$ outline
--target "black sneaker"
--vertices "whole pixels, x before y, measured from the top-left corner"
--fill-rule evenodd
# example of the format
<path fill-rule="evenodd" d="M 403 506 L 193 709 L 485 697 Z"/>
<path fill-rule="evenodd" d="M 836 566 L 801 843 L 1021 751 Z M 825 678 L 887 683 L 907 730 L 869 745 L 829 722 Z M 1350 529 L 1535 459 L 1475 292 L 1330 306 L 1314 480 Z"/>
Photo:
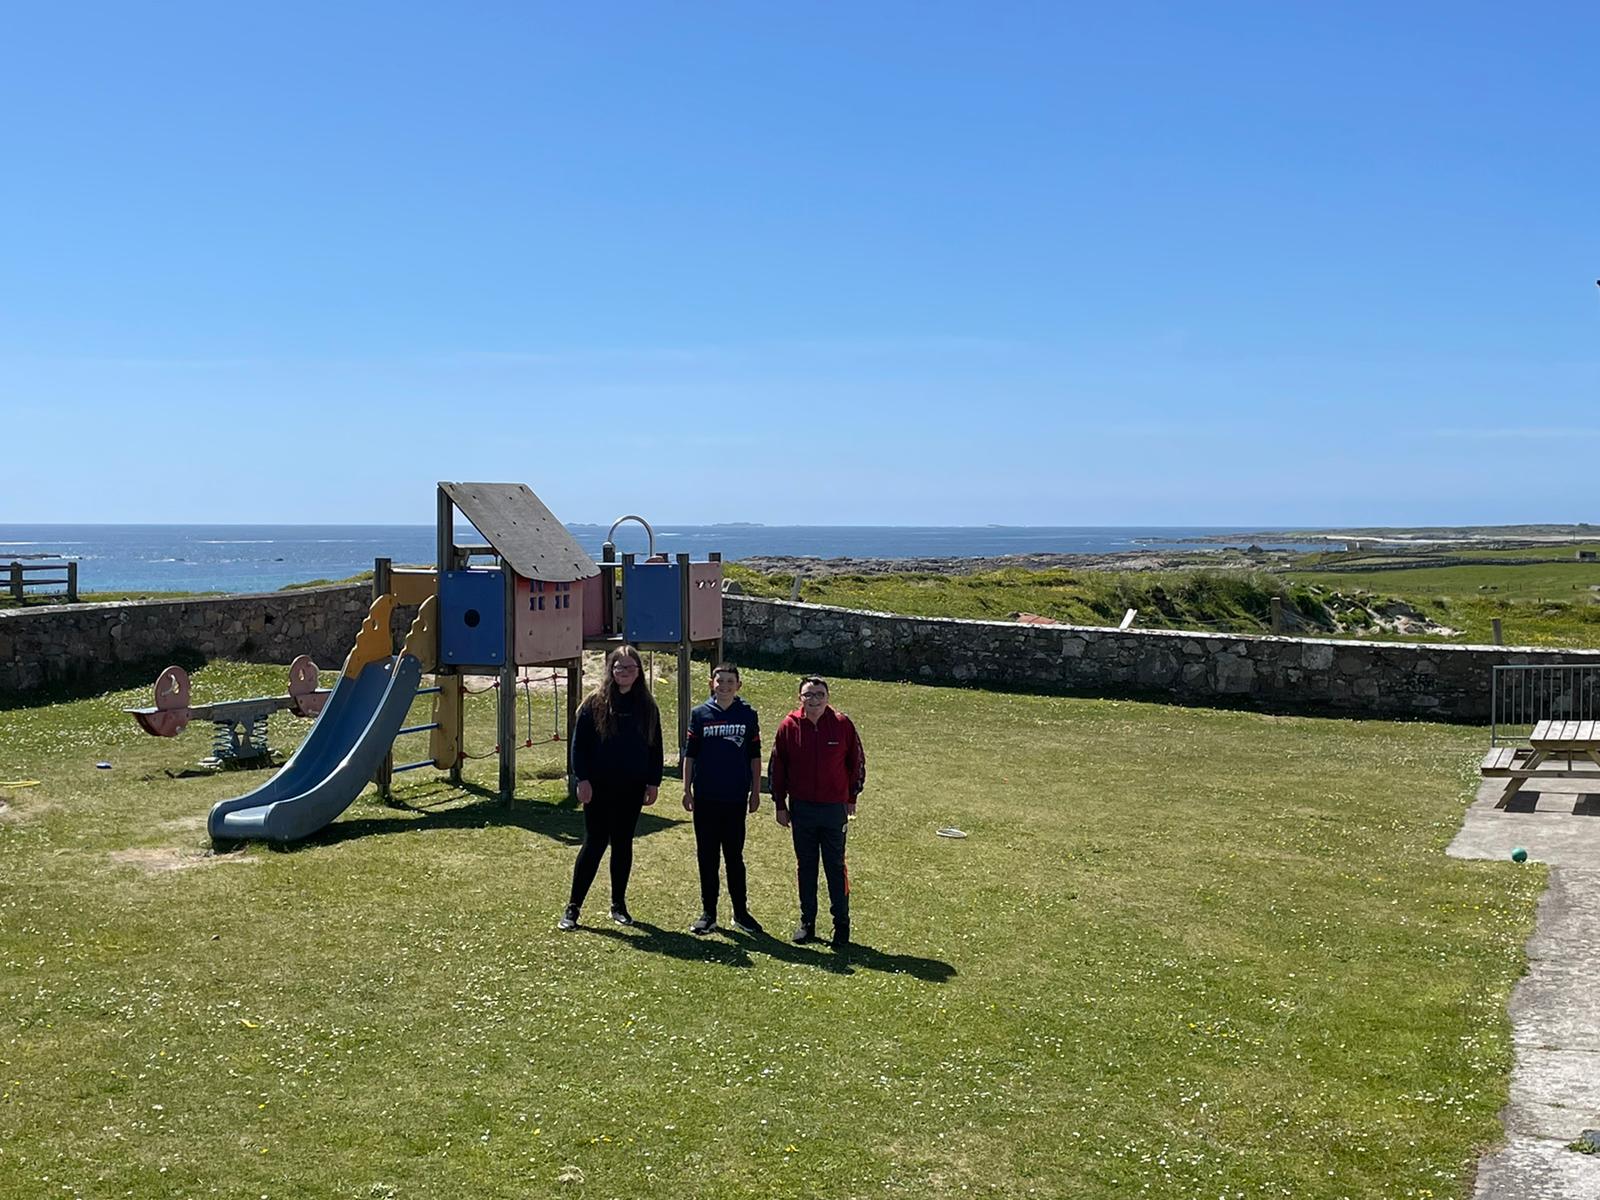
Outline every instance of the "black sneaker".
<path fill-rule="evenodd" d="M 560 931 L 570 931 L 578 928 L 579 907 L 570 903 L 564 910 L 557 927 Z"/>
<path fill-rule="evenodd" d="M 850 945 L 849 930 L 848 926 L 840 926 L 836 925 L 834 929 L 831 944 L 834 949 L 839 950 L 847 949 Z"/>
<path fill-rule="evenodd" d="M 708 935 L 716 929 L 716 918 L 714 914 L 704 911 L 688 928 L 691 933 L 698 936 Z"/>
<path fill-rule="evenodd" d="M 634 924 L 634 920 L 624 905 L 613 905 L 610 914 L 612 920 L 617 924 L 623 926 L 630 926 Z"/>
<path fill-rule="evenodd" d="M 797 925 L 790 941 L 796 944 L 803 944 L 816 941 L 816 937 L 814 925 L 803 921 Z"/>
<path fill-rule="evenodd" d="M 758 935 L 764 932 L 762 925 L 748 912 L 734 914 L 732 923 L 735 929 L 750 935 Z"/>

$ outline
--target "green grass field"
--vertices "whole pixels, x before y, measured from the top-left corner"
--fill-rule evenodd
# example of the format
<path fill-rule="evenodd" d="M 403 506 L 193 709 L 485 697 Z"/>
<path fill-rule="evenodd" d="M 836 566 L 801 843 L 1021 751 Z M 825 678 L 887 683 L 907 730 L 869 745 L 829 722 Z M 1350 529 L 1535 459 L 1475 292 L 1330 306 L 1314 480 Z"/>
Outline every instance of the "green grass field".
<path fill-rule="evenodd" d="M 1506 1010 L 1543 872 L 1443 856 L 1472 790 L 1480 731 L 1436 725 L 1324 720 L 847 681 L 834 689 L 865 735 L 871 774 L 850 844 L 858 950 L 847 959 L 780 940 L 683 932 L 698 909 L 690 827 L 670 781 L 642 822 L 630 905 L 642 924 L 623 931 L 604 922 L 604 868 L 579 933 L 556 933 L 582 820 L 560 796 L 558 742 L 523 755 L 521 798 L 509 812 L 489 796 L 494 760 L 469 763 L 467 791 L 404 775 L 397 808 L 368 796 L 312 843 L 208 857 L 202 822 L 209 803 L 260 782 L 261 773 L 183 777 L 208 744 L 204 727 L 171 741 L 144 737 L 120 711 L 145 689 L 0 712 L 3 777 L 0 823 L 0 1196 L 479 1197 L 578 1196 L 1461 1197 L 1477 1152 L 1497 1138 L 1511 1055 Z M 765 806 L 751 829 L 752 909 L 781 935 L 794 920 L 792 854 Z M 216 664 L 195 673 L 195 700 L 277 691 L 282 668 Z M 751 671 L 745 690 L 771 726 L 791 698 L 792 678 Z M 491 707 L 475 700 L 469 750 L 489 749 Z M 275 719 L 277 744 L 291 747 L 308 723 Z M 535 738 L 550 728 L 549 697 L 535 711 Z M 933 835 L 944 824 L 970 831 L 958 842 Z"/>
<path fill-rule="evenodd" d="M 1600 648 L 1600 562 L 1575 560 L 1576 545 L 1551 549 L 1548 561 L 1526 563 L 1513 560 L 1537 556 L 1531 551 L 1472 551 L 1470 564 L 1364 570 L 1360 559 L 1335 572 L 1317 570 L 1315 561 L 1287 575 L 1294 583 L 1346 590 L 1361 589 L 1381 595 L 1402 597 L 1441 623 L 1462 630 L 1462 636 L 1454 640 L 1485 643 L 1491 639 L 1491 620 L 1501 619 L 1506 643 Z M 1326 560 L 1337 561 L 1345 556 L 1326 556 Z"/>

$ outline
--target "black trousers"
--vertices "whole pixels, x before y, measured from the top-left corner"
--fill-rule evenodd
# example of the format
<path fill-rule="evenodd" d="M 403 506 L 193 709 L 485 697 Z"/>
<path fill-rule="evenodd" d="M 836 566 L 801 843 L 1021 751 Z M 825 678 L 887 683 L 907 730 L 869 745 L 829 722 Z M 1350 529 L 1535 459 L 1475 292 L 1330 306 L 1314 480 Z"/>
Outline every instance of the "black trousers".
<path fill-rule="evenodd" d="M 611 851 L 610 867 L 611 901 L 613 907 L 625 906 L 627 888 L 633 860 L 633 841 L 644 798 L 644 784 L 601 787 L 595 784 L 593 797 L 584 810 L 585 834 L 574 868 L 570 904 L 581 906 L 593 881 L 607 846 Z"/>
<path fill-rule="evenodd" d="M 817 875 L 819 860 L 826 878 L 835 930 L 847 933 L 849 928 L 849 882 L 845 859 L 847 816 L 843 805 L 790 801 L 791 830 L 797 862 L 798 891 L 802 922 L 814 927 L 817 915 Z"/>
<path fill-rule="evenodd" d="M 716 914 L 719 891 L 719 863 L 725 859 L 728 891 L 735 916 L 747 912 L 746 873 L 743 853 L 746 836 L 747 802 L 742 799 L 734 802 L 716 801 L 696 798 L 693 818 L 703 912 Z"/>

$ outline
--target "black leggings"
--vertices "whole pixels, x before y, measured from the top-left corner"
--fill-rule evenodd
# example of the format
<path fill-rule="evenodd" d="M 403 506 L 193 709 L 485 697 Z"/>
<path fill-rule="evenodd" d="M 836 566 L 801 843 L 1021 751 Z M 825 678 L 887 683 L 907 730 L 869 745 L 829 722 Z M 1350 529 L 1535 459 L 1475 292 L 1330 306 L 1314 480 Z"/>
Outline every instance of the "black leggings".
<path fill-rule="evenodd" d="M 585 835 L 574 868 L 570 903 L 575 907 L 581 906 L 593 881 L 607 846 L 611 849 L 610 870 L 612 907 L 625 907 L 627 887 L 633 860 L 632 844 L 644 799 L 644 784 L 632 786 L 595 787 L 592 799 L 584 809 Z"/>
<path fill-rule="evenodd" d="M 725 858 L 728 890 L 735 916 L 743 916 L 747 913 L 746 874 L 743 852 L 746 835 L 747 803 L 743 798 L 731 803 L 696 799 L 693 816 L 703 911 L 715 915 L 717 908 L 719 889 L 719 860 Z"/>

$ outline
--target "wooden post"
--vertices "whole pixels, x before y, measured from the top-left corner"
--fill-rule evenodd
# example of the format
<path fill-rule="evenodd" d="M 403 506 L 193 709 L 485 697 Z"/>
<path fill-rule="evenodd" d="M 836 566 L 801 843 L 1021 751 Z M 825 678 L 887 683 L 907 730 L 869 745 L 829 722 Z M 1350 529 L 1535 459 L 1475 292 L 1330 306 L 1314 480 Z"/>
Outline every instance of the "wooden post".
<path fill-rule="evenodd" d="M 464 701 L 465 691 L 462 679 L 458 672 L 445 679 L 440 679 L 441 686 L 449 684 L 441 694 L 441 698 L 447 702 L 453 715 L 453 727 L 455 734 L 453 745 L 454 751 L 453 760 L 450 764 L 449 777 L 452 786 L 460 786 L 462 782 L 462 769 L 464 738 Z"/>
<path fill-rule="evenodd" d="M 1283 601 L 1280 596 L 1272 596 L 1269 601 L 1270 607 L 1270 626 L 1272 634 L 1281 634 L 1284 630 Z"/>
<path fill-rule="evenodd" d="M 680 575 L 680 639 L 677 652 L 678 668 L 677 691 L 677 746 L 680 762 L 687 735 L 690 712 L 692 707 L 691 697 L 692 645 L 690 637 L 690 609 L 692 590 L 690 575 L 690 555 L 685 552 L 675 555 Z"/>
<path fill-rule="evenodd" d="M 1133 626 L 1138 611 L 1135 607 L 1127 609 L 1121 622 L 1118 628 L 1125 630 Z"/>
<path fill-rule="evenodd" d="M 78 601 L 78 564 L 76 560 L 68 560 L 67 565 L 67 602 L 74 603 Z"/>
<path fill-rule="evenodd" d="M 1492 640 L 1494 645 L 1503 645 L 1503 635 L 1502 622 L 1501 618 L 1492 618 L 1491 622 Z"/>
<path fill-rule="evenodd" d="M 614 633 L 622 637 L 626 642 L 626 611 L 627 607 L 626 582 L 617 593 L 614 608 Z M 636 556 L 632 553 L 626 553 L 622 555 L 623 570 L 620 577 L 625 581 L 628 573 L 628 568 L 632 566 Z"/>
<path fill-rule="evenodd" d="M 500 563 L 505 585 L 504 620 L 504 657 L 500 675 L 497 739 L 499 746 L 499 787 L 501 799 L 508 806 L 512 803 L 515 791 L 517 672 L 514 651 L 516 607 L 515 573 L 509 563 L 501 558 Z"/>
<path fill-rule="evenodd" d="M 11 572 L 10 587 L 12 598 L 21 603 L 24 596 L 23 585 L 23 568 L 21 562 L 14 560 L 11 564 Z"/>
<path fill-rule="evenodd" d="M 372 600 L 376 600 L 390 591 L 392 580 L 392 558 L 379 557 L 374 559 L 374 570 L 372 590 Z M 393 767 L 394 763 L 392 742 L 378 766 L 375 777 L 381 799 L 386 801 L 392 798 Z M 387 632 L 389 638 L 391 655 L 395 651 L 392 627 Z"/>
<path fill-rule="evenodd" d="M 803 577 L 803 573 L 795 573 L 791 588 L 790 601 L 794 602 L 799 601 Z"/>
<path fill-rule="evenodd" d="M 616 602 L 617 573 L 614 544 L 607 542 L 602 548 L 601 570 L 602 592 L 601 627 L 605 634 L 610 635 L 620 632 Z"/>

